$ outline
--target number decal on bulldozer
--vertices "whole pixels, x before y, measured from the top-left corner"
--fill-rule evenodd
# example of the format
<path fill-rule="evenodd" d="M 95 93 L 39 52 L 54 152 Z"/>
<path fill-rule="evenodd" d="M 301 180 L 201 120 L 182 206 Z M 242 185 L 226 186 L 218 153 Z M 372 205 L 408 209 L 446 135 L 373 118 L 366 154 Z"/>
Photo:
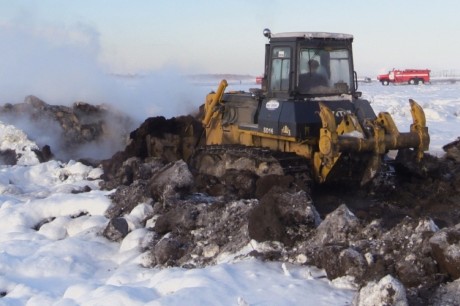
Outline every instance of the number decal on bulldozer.
<path fill-rule="evenodd" d="M 274 129 L 272 128 L 264 127 L 263 129 L 263 133 L 270 134 L 274 134 Z"/>

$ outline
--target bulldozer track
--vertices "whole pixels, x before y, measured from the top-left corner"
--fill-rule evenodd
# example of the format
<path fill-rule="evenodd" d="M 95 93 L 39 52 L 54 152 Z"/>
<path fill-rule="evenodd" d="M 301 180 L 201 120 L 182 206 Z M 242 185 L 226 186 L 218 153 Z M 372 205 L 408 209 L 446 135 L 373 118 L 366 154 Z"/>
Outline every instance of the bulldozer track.
<path fill-rule="evenodd" d="M 227 166 L 231 162 L 236 162 L 242 159 L 250 160 L 254 162 L 254 167 L 258 169 L 262 165 L 267 167 L 266 171 L 258 171 L 255 169 L 234 168 L 241 170 L 249 170 L 261 176 L 271 174 L 290 175 L 307 177 L 310 181 L 310 170 L 309 161 L 305 158 L 297 155 L 291 152 L 286 152 L 274 151 L 267 148 L 259 147 L 250 147 L 242 145 L 211 145 L 207 146 L 202 146 L 197 148 L 191 159 L 191 166 L 199 172 L 207 172 L 204 165 L 200 165 L 200 161 L 205 155 L 217 162 L 223 162 Z M 228 169 L 232 169 L 231 165 Z"/>

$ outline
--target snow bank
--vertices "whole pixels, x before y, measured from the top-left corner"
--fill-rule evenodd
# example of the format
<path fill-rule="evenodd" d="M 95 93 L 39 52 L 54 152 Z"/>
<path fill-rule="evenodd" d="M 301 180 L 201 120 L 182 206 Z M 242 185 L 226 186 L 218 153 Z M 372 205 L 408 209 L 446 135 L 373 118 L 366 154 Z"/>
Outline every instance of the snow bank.
<path fill-rule="evenodd" d="M 28 139 L 27 135 L 22 131 L 11 125 L 5 124 L 0 121 L 0 151 L 12 150 L 15 151 L 18 158 L 17 165 L 35 165 L 39 163 L 39 161 L 36 155 L 32 150 L 38 150 L 39 148 L 36 143 Z"/>

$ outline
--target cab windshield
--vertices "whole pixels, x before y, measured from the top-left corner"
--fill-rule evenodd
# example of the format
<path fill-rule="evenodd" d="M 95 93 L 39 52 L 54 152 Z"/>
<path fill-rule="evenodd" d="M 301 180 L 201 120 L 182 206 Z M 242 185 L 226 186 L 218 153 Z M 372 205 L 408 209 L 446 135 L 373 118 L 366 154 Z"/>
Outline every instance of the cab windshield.
<path fill-rule="evenodd" d="M 350 53 L 348 49 L 314 48 L 306 48 L 300 50 L 300 55 L 297 79 L 297 89 L 300 94 L 315 94 L 313 95 L 323 94 L 327 95 L 334 94 L 345 94 L 350 93 L 353 83 L 353 75 L 350 58 Z"/>

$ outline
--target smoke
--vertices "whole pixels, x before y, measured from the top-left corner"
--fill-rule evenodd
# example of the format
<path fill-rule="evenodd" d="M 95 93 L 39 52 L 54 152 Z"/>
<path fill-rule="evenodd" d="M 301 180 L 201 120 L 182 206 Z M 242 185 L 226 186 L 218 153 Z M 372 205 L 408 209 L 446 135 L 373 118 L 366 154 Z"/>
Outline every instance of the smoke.
<path fill-rule="evenodd" d="M 132 120 L 128 117 L 124 116 L 118 112 L 114 112 L 109 109 L 102 110 L 96 114 L 84 113 L 60 106 L 53 109 L 47 104 L 46 109 L 34 108 L 30 106 L 30 97 L 27 97 L 29 101 L 23 104 L 19 104 L 15 106 L 16 110 L 12 111 L 0 112 L 0 121 L 12 125 L 26 133 L 29 139 L 34 141 L 39 147 L 50 146 L 54 157 L 59 160 L 65 160 L 85 158 L 89 158 L 98 160 L 109 158 L 117 151 L 124 149 L 127 143 L 129 134 L 134 128 Z M 16 111 L 21 108 L 21 111 Z M 60 123 L 58 117 L 60 117 Z"/>
<path fill-rule="evenodd" d="M 17 128 L 22 130 L 27 135 L 29 139 L 34 141 L 39 147 L 43 147 L 45 145 L 49 145 L 57 154 L 57 158 L 63 158 L 67 157 L 60 153 L 63 151 L 61 134 L 62 129 L 56 121 L 48 120 L 34 120 L 32 121 L 29 114 L 24 114 L 26 115 L 20 117 L 11 115 L 5 116 L 4 114 L 0 114 L 0 119 L 1 121 L 14 126 Z"/>
<path fill-rule="evenodd" d="M 0 64 L 0 105 L 7 103 L 15 104 L 24 101 L 25 96 L 34 95 L 49 104 L 69 106 L 76 101 L 83 101 L 95 105 L 105 104 L 131 117 L 134 129 L 148 117 L 159 116 L 169 117 L 187 114 L 196 110 L 203 101 L 206 93 L 204 89 L 188 83 L 182 71 L 178 67 L 169 66 L 153 71 L 143 71 L 133 75 L 114 74 L 100 61 L 101 53 L 99 32 L 91 26 L 80 24 L 69 26 L 54 25 L 38 22 L 36 18 L 30 17 L 0 23 Z M 33 135 L 29 135 L 33 140 L 40 139 L 39 143 L 49 144 L 59 138 L 53 131 L 59 130 L 52 126 L 43 125 L 31 127 L 29 122 L 22 122 L 23 127 L 29 125 L 27 129 Z M 116 121 L 111 128 L 114 139 L 108 139 L 92 148 L 84 149 L 92 155 L 106 154 L 120 144 Z"/>
<path fill-rule="evenodd" d="M 61 26 L 39 23 L 33 17 L 29 20 L 0 23 L 0 61 L 0 104 L 21 102 L 28 95 L 34 95 L 50 104 L 69 105 L 76 101 L 83 101 L 93 104 L 108 104 L 125 112 L 140 122 L 150 116 L 162 115 L 166 117 L 180 115 L 190 110 L 186 108 L 191 105 L 198 107 L 204 99 L 202 89 L 187 83 L 186 79 L 179 68 L 171 66 L 154 71 L 142 71 L 135 75 L 127 76 L 116 75 L 100 62 L 101 50 L 99 33 L 92 27 L 81 24 L 69 26 Z"/>

